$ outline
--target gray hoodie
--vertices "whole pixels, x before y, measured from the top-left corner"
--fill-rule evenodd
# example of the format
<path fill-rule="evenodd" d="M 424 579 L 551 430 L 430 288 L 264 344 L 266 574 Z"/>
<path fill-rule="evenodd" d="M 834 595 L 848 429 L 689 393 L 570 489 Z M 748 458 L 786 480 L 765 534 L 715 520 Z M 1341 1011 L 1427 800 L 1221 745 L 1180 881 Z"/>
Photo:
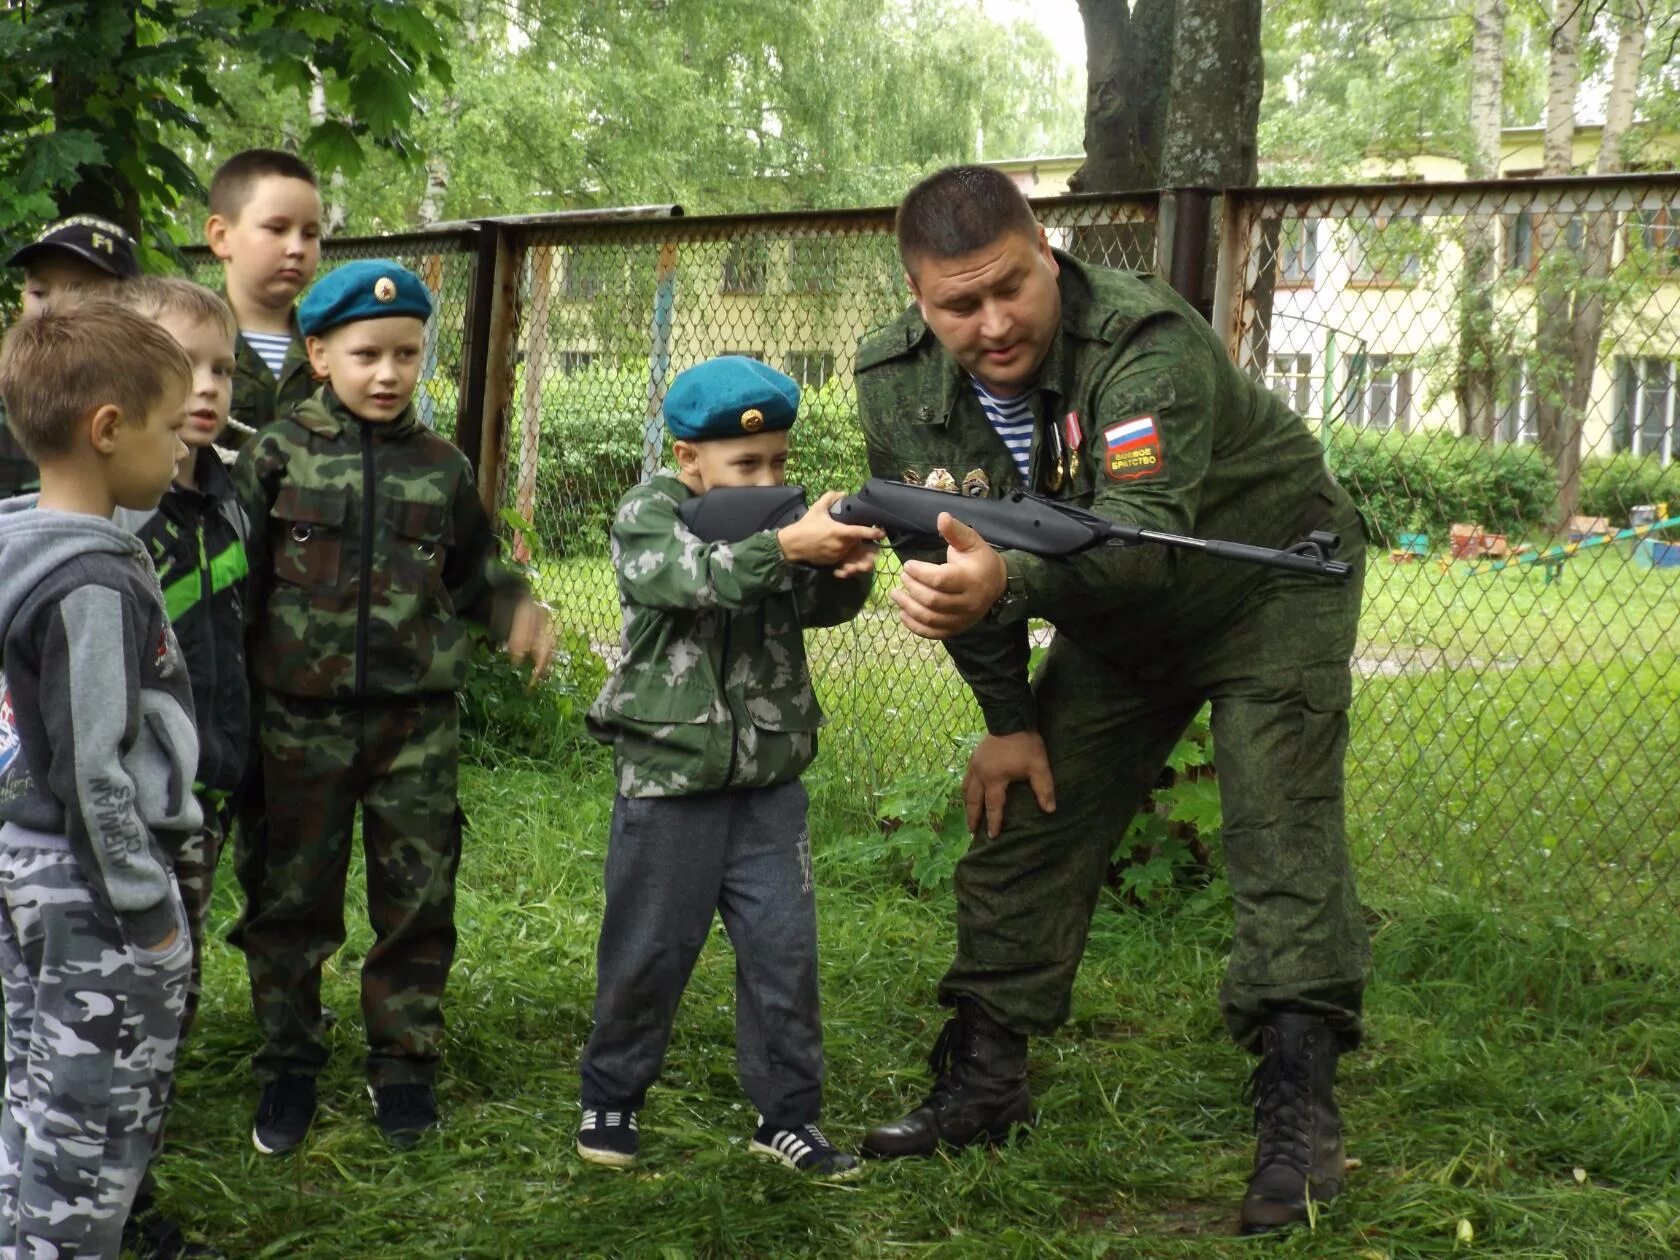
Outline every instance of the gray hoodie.
<path fill-rule="evenodd" d="M 98 517 L 37 509 L 31 496 L 0 501 L 0 819 L 0 843 L 53 847 L 65 843 L 140 947 L 162 940 L 179 922 L 167 854 L 203 820 L 191 789 L 198 757 L 189 681 L 148 556 L 135 536 Z"/>

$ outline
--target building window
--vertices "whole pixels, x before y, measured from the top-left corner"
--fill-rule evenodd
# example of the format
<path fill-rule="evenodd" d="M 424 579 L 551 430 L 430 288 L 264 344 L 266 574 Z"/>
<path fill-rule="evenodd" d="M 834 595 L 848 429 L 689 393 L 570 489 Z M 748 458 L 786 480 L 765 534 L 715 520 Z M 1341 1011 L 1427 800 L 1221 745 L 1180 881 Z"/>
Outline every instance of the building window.
<path fill-rule="evenodd" d="M 758 350 L 738 349 L 724 349 L 718 353 L 727 356 L 740 356 L 754 359 L 764 362 L 763 352 Z"/>
<path fill-rule="evenodd" d="M 1680 206 L 1669 206 L 1653 210 L 1639 211 L 1630 217 L 1628 245 L 1630 255 L 1649 260 L 1647 264 L 1653 274 L 1664 276 L 1680 275 Z"/>
<path fill-rule="evenodd" d="M 1307 415 L 1311 405 L 1313 373 L 1313 360 L 1311 354 L 1280 354 L 1271 356 L 1267 378 L 1268 386 L 1277 397 L 1298 414 Z"/>
<path fill-rule="evenodd" d="M 1317 234 L 1320 220 L 1314 218 L 1291 218 L 1284 222 L 1280 235 L 1279 249 L 1280 253 L 1279 284 L 1289 287 L 1311 287 L 1314 282 L 1318 252 Z"/>
<path fill-rule="evenodd" d="M 730 241 L 723 264 L 721 289 L 722 293 L 755 294 L 765 292 L 768 267 L 768 243 L 761 239 Z"/>
<path fill-rule="evenodd" d="M 1497 403 L 1496 435 L 1503 441 L 1516 444 L 1527 444 L 1537 442 L 1537 396 L 1532 365 L 1524 359 L 1512 357 L 1503 362 L 1500 376 Z"/>
<path fill-rule="evenodd" d="M 837 241 L 829 238 L 796 238 L 789 242 L 789 291 L 796 293 L 829 293 L 839 291 L 842 257 Z"/>
<path fill-rule="evenodd" d="M 593 364 L 597 357 L 596 352 L 584 350 L 562 350 L 555 356 L 559 372 L 567 375 L 585 370 Z"/>
<path fill-rule="evenodd" d="M 1537 241 L 1543 212 L 1524 211 L 1501 216 L 1504 239 L 1504 260 L 1506 273 L 1529 275 L 1535 271 L 1537 259 Z M 1584 221 L 1579 215 L 1569 218 L 1564 231 L 1564 238 L 1569 250 L 1579 254 L 1584 246 Z"/>
<path fill-rule="evenodd" d="M 1376 216 L 1367 221 L 1354 224 L 1351 254 L 1351 279 L 1353 283 L 1376 286 L 1415 284 L 1419 276 L 1425 233 L 1420 220 L 1415 216 Z"/>
<path fill-rule="evenodd" d="M 1406 432 L 1410 428 L 1413 387 L 1412 370 L 1408 361 L 1395 356 L 1354 354 L 1349 357 L 1347 422 L 1355 427 L 1380 432 L 1395 430 Z"/>
<path fill-rule="evenodd" d="M 1674 460 L 1680 444 L 1676 413 L 1676 365 L 1673 361 L 1651 357 L 1617 359 L 1614 445 L 1616 450 L 1630 452 L 1638 456 L 1655 457 L 1665 466 Z"/>
<path fill-rule="evenodd" d="M 600 295 L 605 288 L 604 271 L 604 260 L 600 255 L 577 249 L 568 249 L 562 252 L 562 296 L 568 300 L 590 300 Z"/>
<path fill-rule="evenodd" d="M 821 389 L 832 378 L 835 368 L 835 355 L 826 351 L 790 351 L 783 356 L 783 371 L 798 382 L 802 389 L 811 390 Z"/>

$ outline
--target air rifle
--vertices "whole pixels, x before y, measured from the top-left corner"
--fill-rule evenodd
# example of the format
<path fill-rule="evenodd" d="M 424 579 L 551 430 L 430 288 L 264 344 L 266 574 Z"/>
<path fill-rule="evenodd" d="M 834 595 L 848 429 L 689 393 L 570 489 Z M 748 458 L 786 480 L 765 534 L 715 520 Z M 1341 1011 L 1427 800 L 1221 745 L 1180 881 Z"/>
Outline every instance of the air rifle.
<path fill-rule="evenodd" d="M 1066 557 L 1104 545 L 1133 546 L 1151 544 L 1201 552 L 1220 558 L 1346 580 L 1353 570 L 1348 563 L 1329 558 L 1339 544 L 1338 535 L 1318 530 L 1283 550 L 1193 537 L 1118 523 L 1073 505 L 1017 490 L 996 499 L 966 496 L 875 478 L 854 494 L 842 498 L 829 511 L 841 523 L 881 527 L 894 544 L 938 539 L 937 518 L 943 511 L 971 526 L 993 548 L 1024 551 L 1042 557 Z M 678 510 L 684 522 L 702 541 L 737 541 L 762 530 L 780 528 L 799 519 L 805 508 L 804 491 L 798 487 L 722 487 L 684 502 Z"/>

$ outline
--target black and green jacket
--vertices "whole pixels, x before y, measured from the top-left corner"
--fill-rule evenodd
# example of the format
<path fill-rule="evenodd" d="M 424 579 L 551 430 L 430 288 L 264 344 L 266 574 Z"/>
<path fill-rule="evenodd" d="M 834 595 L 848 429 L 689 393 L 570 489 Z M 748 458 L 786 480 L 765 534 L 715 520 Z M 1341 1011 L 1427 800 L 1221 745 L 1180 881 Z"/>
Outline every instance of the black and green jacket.
<path fill-rule="evenodd" d="M 198 791 L 212 795 L 232 792 L 239 784 L 246 764 L 250 730 L 250 694 L 246 670 L 244 641 L 247 628 L 247 519 L 237 500 L 232 478 L 213 450 L 199 450 L 195 467 L 196 489 L 172 485 L 153 512 L 117 511 L 114 522 L 136 534 L 147 547 L 162 586 L 166 611 L 187 664 L 199 740 Z"/>

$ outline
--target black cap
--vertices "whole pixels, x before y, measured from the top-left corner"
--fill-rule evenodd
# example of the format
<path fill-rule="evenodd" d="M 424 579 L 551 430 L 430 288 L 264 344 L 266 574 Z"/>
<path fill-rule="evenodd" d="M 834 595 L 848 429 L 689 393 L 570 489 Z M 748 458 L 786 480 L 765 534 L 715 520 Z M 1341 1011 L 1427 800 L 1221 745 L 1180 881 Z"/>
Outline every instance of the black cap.
<path fill-rule="evenodd" d="M 8 266 L 24 266 L 33 258 L 48 250 L 62 250 L 120 279 L 138 276 L 140 271 L 133 239 L 117 225 L 96 216 L 78 215 L 51 224 L 41 232 L 33 242 L 17 250 L 8 260 Z"/>

